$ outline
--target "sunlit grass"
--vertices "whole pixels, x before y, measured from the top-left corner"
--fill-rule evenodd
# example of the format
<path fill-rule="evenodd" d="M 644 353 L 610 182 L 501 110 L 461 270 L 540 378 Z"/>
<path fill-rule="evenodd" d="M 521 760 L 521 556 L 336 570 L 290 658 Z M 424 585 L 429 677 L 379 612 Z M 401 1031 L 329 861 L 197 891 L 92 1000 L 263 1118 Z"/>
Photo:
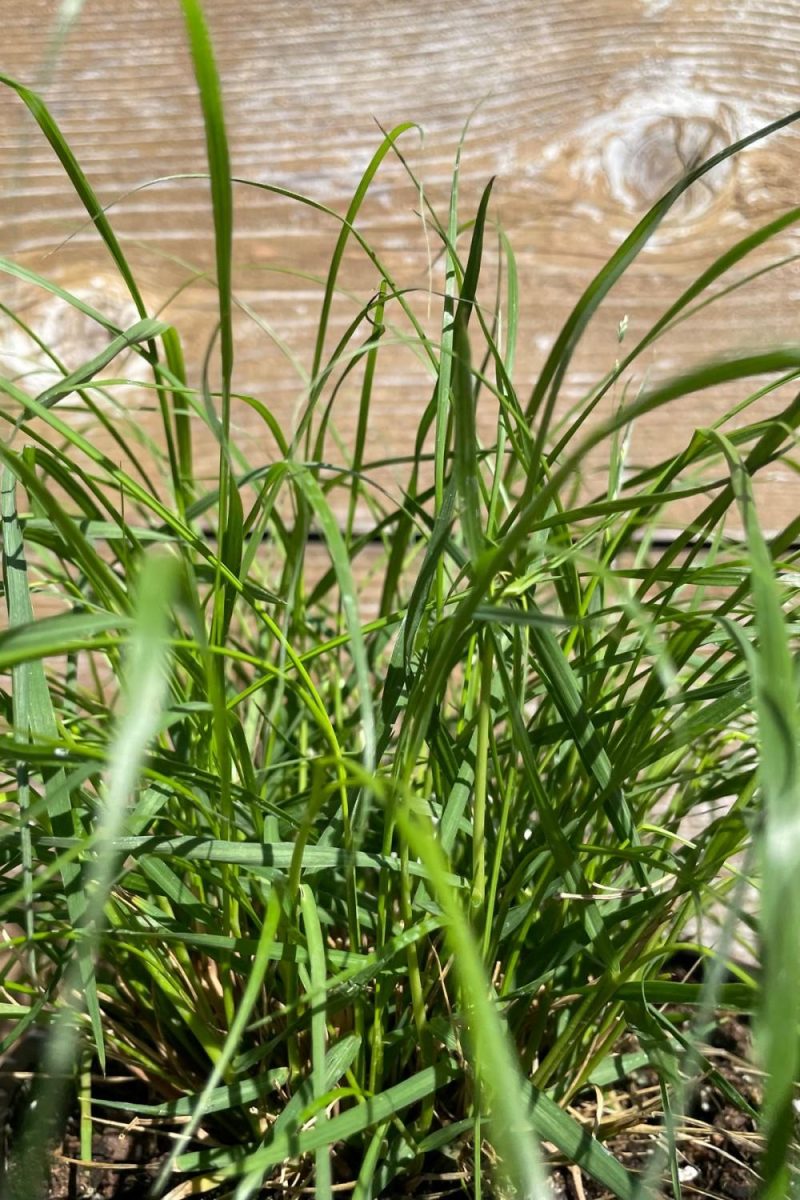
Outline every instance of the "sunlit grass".
<path fill-rule="evenodd" d="M 800 217 L 795 209 L 729 249 L 683 294 L 567 418 L 561 389 L 576 344 L 605 297 L 687 186 L 739 148 L 797 118 L 795 113 L 695 169 L 644 217 L 578 301 L 529 396 L 514 382 L 521 288 L 512 246 L 492 225 L 491 184 L 468 223 L 458 211 L 458 170 L 447 220 L 430 209 L 427 224 L 442 248 L 439 334 L 428 336 L 396 281 L 358 229 L 359 210 L 377 172 L 411 126 L 386 133 L 357 187 L 324 275 L 306 406 L 293 430 L 282 429 L 263 396 L 245 402 L 279 457 L 252 464 L 247 438 L 237 437 L 232 272 L 234 207 L 220 86 L 199 4 L 183 3 L 205 120 L 217 255 L 219 380 L 184 360 L 181 331 L 150 316 L 110 221 L 40 97 L 9 80 L 53 147 L 111 256 L 141 318 L 128 330 L 18 264 L 0 268 L 74 306 L 109 333 L 108 349 L 70 373 L 51 352 L 56 381 L 38 396 L 5 378 L 2 511 L 7 630 L 0 636 L 4 689 L 3 917 L 20 928 L 0 974 L 7 1050 L 34 1024 L 54 1024 L 50 1070 L 81 1060 L 84 1158 L 91 1150 L 89 1058 L 116 1058 L 142 1071 L 164 1103 L 127 1108 L 179 1132 L 156 1188 L 169 1192 L 176 1170 L 220 1183 L 242 1200 L 291 1160 L 321 1198 L 346 1179 L 359 1199 L 393 1194 L 403 1178 L 456 1169 L 471 1194 L 546 1196 L 546 1158 L 556 1151 L 620 1198 L 680 1189 L 675 1131 L 695 1072 L 712 1070 L 699 1036 L 717 1006 L 759 1013 L 760 1060 L 768 1072 L 763 1113 L 765 1197 L 786 1195 L 792 1158 L 792 1098 L 797 1069 L 797 701 L 798 518 L 767 540 L 760 529 L 750 481 L 794 451 L 800 347 L 792 344 L 695 365 L 609 409 L 600 406 L 642 352 L 682 318 L 701 323 L 712 288 L 724 293 L 730 270 Z M 763 881 L 764 972 L 708 970 L 704 985 L 663 977 L 692 920 L 728 905 L 758 852 Z M 377 483 L 364 447 L 389 327 L 432 372 L 413 456 L 384 460 L 406 481 L 399 499 Z M 151 487 L 136 438 L 117 427 L 115 462 L 71 423 L 62 402 L 77 394 L 91 410 L 123 350 L 145 363 L 162 425 Z M 643 470 L 626 463 L 627 429 L 640 417 L 727 383 L 739 396 L 713 430 L 685 428 L 682 450 Z M 638 1179 L 602 1144 L 615 1129 L 614 1084 L 646 1066 L 661 1086 L 661 1153 Z M 352 244 L 375 266 L 374 292 L 337 343 L 330 333 L 344 251 Z M 356 443 L 331 461 L 337 387 L 346 375 L 360 385 Z M 751 916 L 693 952 L 722 966 L 741 935 L 757 951 Z M 196 474 L 198 424 L 218 443 L 218 474 L 210 490 Z M 358 592 L 365 556 L 380 562 L 377 613 L 364 613 Z M 591 1129 L 570 1105 L 605 1088 L 609 1120 Z M 595 497 L 578 481 L 593 449 L 606 454 L 608 482 Z M 683 501 L 697 514 L 679 537 L 656 538 Z M 32 596 L 41 587 L 61 600 L 61 615 L 35 620 Z M 13 1186 L 27 1200 L 45 1168 L 42 1154 Z M 495 419 L 492 444 L 480 442 L 476 405 Z M 482 285 L 487 260 L 500 285 Z M 34 1122 L 28 1145 L 45 1148 Z"/>

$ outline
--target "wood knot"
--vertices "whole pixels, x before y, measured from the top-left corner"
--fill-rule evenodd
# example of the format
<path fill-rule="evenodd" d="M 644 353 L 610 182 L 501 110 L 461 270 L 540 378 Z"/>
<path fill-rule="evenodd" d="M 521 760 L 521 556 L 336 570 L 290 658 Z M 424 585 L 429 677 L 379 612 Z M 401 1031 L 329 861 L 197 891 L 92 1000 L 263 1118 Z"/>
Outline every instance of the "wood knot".
<path fill-rule="evenodd" d="M 634 211 L 644 211 L 691 170 L 726 147 L 732 139 L 722 122 L 708 116 L 658 116 L 652 120 L 640 122 L 629 131 L 612 137 L 604 156 L 609 189 L 616 201 Z M 674 208 L 684 216 L 699 217 L 713 203 L 729 180 L 732 162 L 726 159 L 683 193 Z"/>
<path fill-rule="evenodd" d="M 743 130 L 758 123 L 746 107 L 727 103 L 715 95 L 675 82 L 635 87 L 615 97 L 615 104 L 581 121 L 566 138 L 555 138 L 540 151 L 542 170 L 566 203 L 575 205 L 583 216 L 604 224 L 616 238 L 630 228 L 630 219 L 637 220 L 686 174 L 740 138 Z M 740 160 L 736 155 L 719 163 L 681 195 L 671 210 L 673 228 L 702 222 L 726 205 L 740 169 Z M 657 238 L 671 236 L 660 229 Z"/>
<path fill-rule="evenodd" d="M 685 116 L 663 115 L 635 120 L 623 132 L 610 134 L 603 151 L 603 167 L 611 197 L 620 205 L 638 214 L 647 210 L 671 187 L 697 166 L 726 147 L 734 138 L 725 120 L 707 115 Z M 710 207 L 724 189 L 732 170 L 732 160 L 728 159 L 718 165 L 689 188 L 676 203 L 674 211 L 684 217 L 697 219 Z"/>

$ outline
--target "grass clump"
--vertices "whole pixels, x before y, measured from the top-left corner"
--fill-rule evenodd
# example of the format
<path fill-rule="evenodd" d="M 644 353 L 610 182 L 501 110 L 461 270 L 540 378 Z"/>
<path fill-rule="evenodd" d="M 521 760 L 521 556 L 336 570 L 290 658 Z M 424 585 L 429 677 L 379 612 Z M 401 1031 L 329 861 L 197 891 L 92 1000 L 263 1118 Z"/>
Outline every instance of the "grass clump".
<path fill-rule="evenodd" d="M 294 1183 L 327 1198 L 344 1181 L 359 1199 L 393 1194 L 404 1179 L 456 1178 L 462 1191 L 546 1196 L 544 1156 L 559 1156 L 618 1198 L 681 1191 L 679 1127 L 692 1078 L 713 1070 L 700 1036 L 718 1006 L 761 1015 L 763 1196 L 785 1195 L 792 1164 L 797 994 L 797 795 L 797 517 L 766 539 L 758 524 L 752 481 L 794 451 L 800 348 L 786 346 L 702 364 L 608 408 L 631 364 L 668 329 L 705 305 L 746 255 L 798 219 L 797 209 L 739 242 L 707 269 L 573 412 L 558 404 L 573 350 L 592 316 L 683 191 L 725 157 L 798 116 L 785 119 L 696 168 L 648 213 L 580 298 L 527 398 L 514 381 L 520 282 L 511 245 L 490 221 L 491 183 L 471 221 L 460 223 L 455 172 L 449 219 L 426 213 L 444 262 L 440 330 L 432 336 L 358 227 L 359 210 L 380 165 L 409 127 L 386 133 L 341 224 L 325 280 L 306 404 L 292 432 L 281 428 L 264 398 L 235 394 L 232 264 L 233 192 L 219 84 L 199 4 L 183 3 L 205 120 L 216 242 L 219 331 L 197 384 L 189 382 L 179 331 L 148 314 L 122 246 L 43 101 L 9 79 L 55 150 L 140 312 L 128 330 L 11 261 L 0 267 L 76 307 L 109 333 L 108 349 L 71 372 L 50 352 L 56 382 L 34 397 L 21 379 L 2 379 L 8 435 L 1 447 L 7 629 L 0 637 L 4 687 L 3 915 L 17 926 L 2 973 L 5 1049 L 56 1017 L 46 1084 L 55 1114 L 60 1076 L 79 1059 L 84 1157 L 91 1157 L 91 1057 L 131 1064 L 164 1099 L 127 1108 L 176 1132 L 155 1191 L 179 1195 L 174 1170 L 242 1200 L 292 1166 Z M 389 340 L 422 357 L 432 380 L 411 459 L 391 462 L 403 487 L 384 487 L 366 453 L 370 411 Z M 121 463 L 77 431 L 58 406 L 75 394 L 104 421 L 102 373 L 126 350 L 146 364 L 164 435 L 146 465 L 134 436 L 112 428 Z M 709 429 L 687 429 L 683 450 L 645 469 L 628 464 L 626 430 L 649 413 L 724 384 L 737 392 L 729 412 Z M 646 1067 L 661 1097 L 651 1165 L 635 1172 L 605 1146 L 625 1124 L 619 1081 Z M 340 266 L 353 245 L 375 265 L 375 290 L 335 345 L 331 330 Z M 728 908 L 717 949 L 699 939 L 690 949 L 710 964 L 703 984 L 664 975 L 693 921 Z M 742 880 L 764 878 L 763 970 L 722 974 L 737 937 L 755 946 L 756 915 L 741 909 Z M 361 392 L 355 444 L 331 461 L 337 392 L 355 379 Z M 231 414 L 242 405 L 276 449 L 270 462 L 252 461 Z M 218 444 L 218 478 L 208 488 L 194 469 L 200 432 Z M 358 603 L 365 561 L 379 558 L 381 589 L 374 613 Z M 594 449 L 606 455 L 607 485 L 593 496 L 582 481 L 582 464 Z M 21 1196 L 41 1187 L 45 1163 L 34 1131 Z M 59 598 L 60 614 L 37 620 L 31 596 L 42 590 Z M 584 1097 L 606 1093 L 594 1129 L 576 1115 Z M 771 409 L 750 420 L 755 382 Z M 688 512 L 682 533 L 665 541 L 656 534 Z"/>

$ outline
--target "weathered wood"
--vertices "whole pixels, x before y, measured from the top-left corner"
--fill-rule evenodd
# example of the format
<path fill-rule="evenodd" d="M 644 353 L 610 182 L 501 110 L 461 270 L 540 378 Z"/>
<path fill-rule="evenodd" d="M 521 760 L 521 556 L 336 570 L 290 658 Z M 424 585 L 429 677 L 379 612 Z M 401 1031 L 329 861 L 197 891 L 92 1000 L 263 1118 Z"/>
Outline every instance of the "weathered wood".
<path fill-rule="evenodd" d="M 493 208 L 515 243 L 524 291 L 518 377 L 526 393 L 557 330 L 585 285 L 649 205 L 695 161 L 796 106 L 800 20 L 794 0 L 585 0 L 581 3 L 552 0 L 472 0 L 439 12 L 419 0 L 399 0 L 387 7 L 364 0 L 205 0 L 223 77 L 235 174 L 301 191 L 342 212 L 385 127 L 410 118 L 426 129 L 424 144 L 413 132 L 402 138 L 403 151 L 436 205 L 444 207 L 456 142 L 475 104 L 462 163 L 463 213 L 469 215 L 487 178 L 498 175 Z M 2 70 L 41 90 L 113 218 L 155 309 L 195 271 L 214 271 L 207 188 L 202 180 L 171 181 L 129 191 L 157 177 L 204 170 L 204 137 L 178 4 L 163 0 L 91 0 L 48 67 L 53 0 L 4 0 Z M 618 322 L 627 314 L 630 340 L 641 334 L 700 269 L 742 234 L 797 202 L 798 133 L 791 129 L 753 148 L 692 189 L 609 299 L 585 338 L 564 389 L 564 404 L 572 402 L 616 360 Z M 236 293 L 274 333 L 280 346 L 244 313 L 239 317 L 237 387 L 260 395 L 287 424 L 301 401 L 324 274 L 337 231 L 336 222 L 263 192 L 237 187 Z M 124 289 L 29 114 L 11 93 L 0 89 L 0 227 L 3 250 L 120 318 L 128 307 Z M 719 350 L 796 339 L 797 264 L 791 262 L 709 308 L 698 325 L 684 324 L 645 355 L 631 386 Z M 415 307 L 425 317 L 430 255 L 417 192 L 397 160 L 386 160 L 358 223 L 404 286 L 420 289 Z M 370 454 L 408 448 L 431 383 L 410 350 L 392 349 L 370 430 Z M 61 305 L 1 277 L 0 301 L 19 311 L 74 366 L 103 342 L 103 336 Z M 742 388 L 677 406 L 634 431 L 633 457 L 642 463 L 684 443 L 694 426 L 709 424 Z M 194 378 L 215 321 L 213 291 L 200 279 L 168 307 L 186 335 Z M 374 268 L 356 253 L 348 259 L 336 321 L 339 328 L 378 285 Z M 775 467 L 764 491 L 766 522 L 775 526 L 798 506 L 798 483 L 787 470 Z M 30 368 L 31 345 L 0 315 L 0 346 L 21 371 Z M 754 271 L 797 251 L 797 234 L 788 233 L 752 257 Z M 357 382 L 337 399 L 336 422 L 345 438 L 353 431 Z M 241 411 L 251 459 L 274 455 L 270 439 Z M 152 399 L 129 391 L 124 403 L 152 407 Z"/>

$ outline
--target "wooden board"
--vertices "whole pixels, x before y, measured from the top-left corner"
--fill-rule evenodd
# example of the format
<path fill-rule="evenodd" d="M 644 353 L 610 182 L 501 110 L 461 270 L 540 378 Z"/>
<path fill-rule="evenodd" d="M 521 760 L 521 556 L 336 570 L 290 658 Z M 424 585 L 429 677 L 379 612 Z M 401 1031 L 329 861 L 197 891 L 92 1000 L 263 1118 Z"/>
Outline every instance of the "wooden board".
<path fill-rule="evenodd" d="M 205 0 L 222 74 L 235 175 L 300 191 L 343 213 L 384 127 L 412 119 L 426 131 L 403 136 L 403 152 L 440 212 L 445 209 L 456 144 L 471 113 L 462 167 L 462 216 L 472 215 L 486 179 L 497 174 L 494 211 L 515 244 L 523 288 L 518 384 L 526 396 L 548 348 L 580 292 L 649 205 L 695 161 L 790 110 L 796 103 L 800 15 L 794 0 L 585 0 L 471 0 L 438 10 L 420 0 L 321 0 Z M 4 0 L 1 70 L 42 91 L 122 235 L 154 310 L 198 272 L 166 310 L 183 331 L 195 380 L 215 321 L 213 291 L 201 276 L 214 268 L 207 186 L 203 180 L 174 180 L 131 191 L 152 179 L 204 170 L 203 133 L 178 0 L 88 0 L 62 46 L 53 45 L 55 0 Z M 564 388 L 564 405 L 574 401 L 616 361 L 618 322 L 627 315 L 631 343 L 723 248 L 797 202 L 799 133 L 791 129 L 753 148 L 693 188 L 610 298 L 585 337 Z M 242 185 L 237 188 L 236 289 L 245 311 L 238 318 L 236 387 L 260 396 L 287 425 L 302 402 L 324 276 L 337 231 L 336 221 Z M 122 320 L 129 308 L 121 282 L 30 116 L 12 93 L 0 89 L 0 249 Z M 699 325 L 685 324 L 647 353 L 630 379 L 632 387 L 717 351 L 796 340 L 800 268 L 791 261 L 709 308 Z M 360 215 L 359 225 L 426 317 L 428 284 L 440 285 L 440 264 L 419 214 L 421 197 L 398 160 L 388 158 Z M 409 448 L 432 383 L 414 353 L 400 344 L 387 352 L 386 370 L 369 434 L 372 455 Z M 75 367 L 105 339 L 65 306 L 0 277 L 0 301 L 17 310 Z M 644 463 L 679 445 L 747 391 L 740 389 L 679 406 L 634 430 L 632 459 Z M 335 321 L 339 329 L 378 286 L 374 266 L 355 253 L 348 259 Z M 800 486 L 784 467 L 772 469 L 763 495 L 767 524 L 777 526 L 797 508 Z M 37 357 L 20 331 L 0 315 L 0 351 L 16 371 L 31 370 Z M 243 409 L 237 413 L 253 462 L 275 456 L 270 440 Z M 747 270 L 758 270 L 798 252 L 797 234 L 790 232 L 753 256 Z M 336 399 L 335 420 L 345 439 L 352 434 L 358 397 L 356 381 Z M 135 410 L 153 402 L 130 389 L 121 400 Z"/>

